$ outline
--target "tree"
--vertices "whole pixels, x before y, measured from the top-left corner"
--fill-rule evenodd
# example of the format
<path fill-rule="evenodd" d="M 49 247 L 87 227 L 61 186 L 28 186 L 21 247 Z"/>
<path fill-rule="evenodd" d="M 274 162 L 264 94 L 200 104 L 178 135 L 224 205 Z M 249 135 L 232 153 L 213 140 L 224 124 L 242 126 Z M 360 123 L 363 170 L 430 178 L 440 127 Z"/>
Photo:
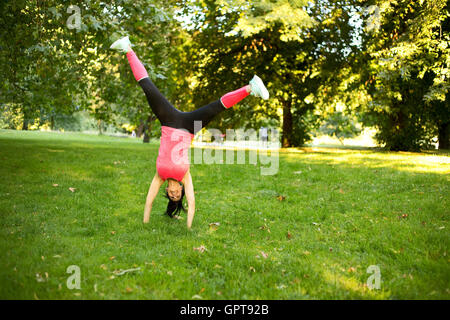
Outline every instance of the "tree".
<path fill-rule="evenodd" d="M 365 54 L 361 64 L 363 78 L 372 96 L 372 101 L 367 107 L 366 124 L 372 124 L 378 127 L 376 139 L 391 150 L 419 150 L 430 146 L 433 136 L 438 135 L 440 148 L 449 148 L 450 111 L 448 93 L 450 86 L 448 80 L 450 73 L 448 63 L 450 57 L 449 44 L 449 3 L 443 0 L 431 1 L 393 1 L 381 0 L 367 2 L 365 17 L 366 33 L 363 37 L 363 46 Z"/>
<path fill-rule="evenodd" d="M 255 106 L 255 100 L 245 101 L 235 111 L 240 115 L 230 120 L 223 120 L 220 124 L 224 126 L 239 125 L 256 126 L 267 120 L 280 125 L 282 129 L 282 146 L 300 146 L 311 138 L 310 131 L 318 122 L 318 116 L 314 112 L 319 103 L 323 103 L 332 98 L 333 88 L 340 83 L 339 75 L 346 66 L 346 57 L 356 48 L 352 43 L 352 29 L 348 24 L 353 8 L 350 1 L 317 1 L 309 6 L 307 1 L 280 1 L 182 1 L 184 17 L 191 17 L 190 31 L 193 40 L 191 62 L 195 82 L 194 101 L 206 103 L 205 91 L 210 96 L 223 94 L 225 90 L 231 90 L 245 83 L 254 74 L 258 74 L 266 83 L 272 98 L 268 101 Z"/>
<path fill-rule="evenodd" d="M 7 50 L 1 50 L 0 57 L 0 69 L 2 76 L 2 90 L 0 94 L 0 103 L 8 105 L 11 111 L 23 114 L 23 129 L 27 130 L 30 123 L 42 112 L 50 113 L 57 108 L 62 113 L 71 113 L 79 105 L 75 93 L 86 87 L 84 83 L 80 81 L 80 76 L 83 72 L 83 64 L 79 63 L 72 40 L 74 38 L 61 39 L 62 32 L 61 24 L 56 23 L 49 7 L 57 1 L 25 1 L 5 1 L 0 4 L 0 9 L 3 13 L 0 19 L 0 45 Z M 71 47 L 75 50 L 68 51 L 66 47 Z"/>
<path fill-rule="evenodd" d="M 71 114 L 75 111 L 86 109 L 98 120 L 100 130 L 103 123 L 116 122 L 120 117 L 126 117 L 137 126 L 142 121 L 153 120 L 151 110 L 130 72 L 128 64 L 124 62 L 124 56 L 109 50 L 110 44 L 122 35 L 129 34 L 150 74 L 155 81 L 168 81 L 164 75 L 168 68 L 172 48 L 170 44 L 176 36 L 177 25 L 172 18 L 171 1 L 146 1 L 142 0 L 113 2 L 99 1 L 85 1 L 73 6 L 71 1 L 35 1 L 19 0 L 1 2 L 0 8 L 4 14 L 0 18 L 0 45 L 8 50 L 0 50 L 0 70 L 3 76 L 0 86 L 0 103 L 17 114 L 23 114 L 23 129 L 28 129 L 28 123 L 33 122 L 36 118 L 52 120 L 55 114 Z"/>

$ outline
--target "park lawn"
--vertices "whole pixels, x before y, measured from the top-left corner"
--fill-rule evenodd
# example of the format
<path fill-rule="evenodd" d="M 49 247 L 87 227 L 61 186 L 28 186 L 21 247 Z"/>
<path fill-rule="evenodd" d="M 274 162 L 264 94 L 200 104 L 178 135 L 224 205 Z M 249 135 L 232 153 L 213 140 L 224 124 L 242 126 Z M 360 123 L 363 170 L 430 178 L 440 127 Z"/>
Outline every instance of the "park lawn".
<path fill-rule="evenodd" d="M 186 213 L 180 221 L 162 215 L 167 201 L 160 192 L 155 202 L 149 224 L 142 224 L 143 209 L 148 188 L 155 171 L 159 143 L 143 144 L 140 140 L 105 136 L 0 130 L 0 173 L 3 178 L 0 184 L 0 299 L 450 299 L 449 217 L 450 209 L 450 158 L 448 154 L 400 153 L 352 149 L 310 148 L 283 150 L 279 153 L 279 171 L 274 175 L 260 175 L 261 164 L 191 164 L 196 195 L 196 213 L 192 230 L 186 228 Z M 67 268 L 73 264 L 80 268 L 81 289 L 69 289 Z M 374 264 L 380 269 L 381 288 L 368 289 L 367 280 L 372 274 L 366 271 Z M 209 223 L 221 223 L 216 230 L 211 229 Z M 120 270 L 134 270 L 120 275 Z"/>

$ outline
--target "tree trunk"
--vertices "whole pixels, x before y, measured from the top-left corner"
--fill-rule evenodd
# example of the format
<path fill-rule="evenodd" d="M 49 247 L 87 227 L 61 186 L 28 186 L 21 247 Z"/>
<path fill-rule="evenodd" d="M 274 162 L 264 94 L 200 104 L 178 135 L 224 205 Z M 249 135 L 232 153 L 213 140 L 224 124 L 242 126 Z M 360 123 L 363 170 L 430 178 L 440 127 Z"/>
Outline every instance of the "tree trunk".
<path fill-rule="evenodd" d="M 150 141 L 150 137 L 151 137 L 147 130 L 144 131 L 143 143 L 149 143 Z"/>
<path fill-rule="evenodd" d="M 439 149 L 450 149 L 450 122 L 448 122 L 440 125 L 439 124 L 438 131 L 438 137 Z"/>
<path fill-rule="evenodd" d="M 50 118 L 50 127 L 51 131 L 54 131 L 55 125 L 55 118 L 53 114 Z"/>
<path fill-rule="evenodd" d="M 136 135 L 139 139 L 141 137 L 144 131 L 144 127 L 145 125 L 143 121 L 141 119 L 141 122 L 136 131 Z"/>
<path fill-rule="evenodd" d="M 28 130 L 28 122 L 25 118 L 23 121 L 23 125 L 22 130 L 26 130 L 24 131 Z"/>
<path fill-rule="evenodd" d="M 29 116 L 27 112 L 25 111 L 23 111 L 23 123 L 22 130 L 26 130 L 25 131 L 29 129 Z"/>
<path fill-rule="evenodd" d="M 150 142 L 151 134 L 152 123 L 154 119 L 153 116 L 154 115 L 149 115 L 146 121 L 145 120 L 144 131 L 143 143 L 148 143 Z"/>
<path fill-rule="evenodd" d="M 97 121 L 98 127 L 99 135 L 102 135 L 103 134 L 102 127 L 102 120 L 100 119 L 98 119 L 98 123 Z"/>
<path fill-rule="evenodd" d="M 286 100 L 288 101 L 282 101 L 283 107 L 283 114 L 282 135 L 282 147 L 286 148 L 287 147 L 291 147 L 292 145 L 293 122 L 292 116 L 291 107 L 292 104 L 290 100 Z"/>

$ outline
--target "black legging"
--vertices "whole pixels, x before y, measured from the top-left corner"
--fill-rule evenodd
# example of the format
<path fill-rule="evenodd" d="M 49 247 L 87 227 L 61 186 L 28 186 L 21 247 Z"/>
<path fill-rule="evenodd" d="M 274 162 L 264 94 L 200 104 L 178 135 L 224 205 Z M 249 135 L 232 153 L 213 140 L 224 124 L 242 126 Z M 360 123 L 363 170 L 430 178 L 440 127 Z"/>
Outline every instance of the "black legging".
<path fill-rule="evenodd" d="M 226 109 L 219 100 L 213 102 L 200 108 L 190 112 L 184 112 L 180 111 L 173 106 L 161 93 L 150 79 L 147 77 L 140 80 L 139 83 L 143 90 L 147 98 L 149 104 L 155 114 L 160 121 L 162 125 L 174 128 L 180 128 L 188 130 L 190 133 L 195 134 L 202 128 L 206 126 L 216 115 Z M 194 133 L 194 121 L 201 121 L 201 128 L 197 125 L 196 131 Z"/>

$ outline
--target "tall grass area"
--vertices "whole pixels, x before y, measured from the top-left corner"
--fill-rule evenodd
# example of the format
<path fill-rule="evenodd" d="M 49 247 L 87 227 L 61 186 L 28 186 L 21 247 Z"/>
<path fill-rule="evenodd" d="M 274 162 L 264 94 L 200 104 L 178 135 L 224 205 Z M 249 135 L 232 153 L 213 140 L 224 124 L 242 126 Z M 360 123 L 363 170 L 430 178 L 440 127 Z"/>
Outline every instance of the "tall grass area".
<path fill-rule="evenodd" d="M 279 172 L 274 175 L 260 175 L 260 164 L 191 164 L 196 196 L 196 211 L 192 231 L 187 230 L 185 213 L 179 221 L 163 215 L 167 202 L 161 190 L 154 204 L 149 225 L 142 222 L 145 199 L 153 175 L 159 144 L 145 144 L 135 139 L 90 135 L 0 130 L 0 239 L 0 299 L 450 299 L 449 217 L 450 211 L 450 156 L 444 153 L 434 154 L 381 152 L 368 149 L 309 148 L 279 151 Z M 67 267 L 77 265 L 81 272 L 81 289 L 69 289 Z M 381 283 L 379 289 L 367 287 L 367 279 L 372 275 L 366 271 L 372 265 L 379 266 Z"/>

